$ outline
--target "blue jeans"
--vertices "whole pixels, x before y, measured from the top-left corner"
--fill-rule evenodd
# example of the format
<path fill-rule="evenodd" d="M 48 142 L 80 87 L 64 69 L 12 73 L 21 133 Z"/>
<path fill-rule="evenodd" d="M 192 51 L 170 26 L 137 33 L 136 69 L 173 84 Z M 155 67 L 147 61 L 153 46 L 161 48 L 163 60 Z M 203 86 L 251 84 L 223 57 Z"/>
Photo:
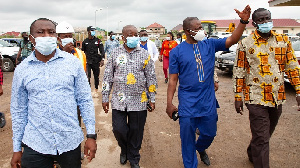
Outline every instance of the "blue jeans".
<path fill-rule="evenodd" d="M 196 151 L 201 152 L 208 148 L 211 144 L 213 140 L 216 135 L 217 127 L 217 122 L 218 118 L 217 113 L 212 114 L 214 115 L 193 118 L 187 117 L 179 117 L 180 131 L 181 144 L 182 150 L 182 154 L 184 166 L 186 168 L 197 168 L 198 163 Z M 195 132 L 197 127 L 201 133 L 196 141 L 196 137 Z"/>
<path fill-rule="evenodd" d="M 58 162 L 61 168 L 81 168 L 81 157 L 80 144 L 76 149 L 60 154 L 61 155 L 56 155 L 42 154 L 25 145 L 24 148 L 23 154 L 21 160 L 21 167 L 24 168 L 53 168 L 54 161 Z"/>

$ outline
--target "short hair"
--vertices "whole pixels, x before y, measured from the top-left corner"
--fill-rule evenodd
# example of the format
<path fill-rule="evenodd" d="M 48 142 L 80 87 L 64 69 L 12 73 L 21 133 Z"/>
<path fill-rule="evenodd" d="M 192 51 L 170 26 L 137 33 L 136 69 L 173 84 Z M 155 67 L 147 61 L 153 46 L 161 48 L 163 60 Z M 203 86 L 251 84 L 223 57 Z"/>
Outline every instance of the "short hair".
<path fill-rule="evenodd" d="M 252 20 L 255 21 L 257 17 L 256 14 L 258 12 L 265 11 L 269 11 L 271 15 L 271 12 L 267 9 L 263 8 L 259 8 L 255 10 L 252 14 Z"/>
<path fill-rule="evenodd" d="M 123 27 L 122 31 L 123 37 L 125 33 L 129 28 L 135 28 L 135 29 L 137 28 L 133 25 L 127 25 Z"/>
<path fill-rule="evenodd" d="M 108 33 L 109 36 L 113 33 L 115 32 L 111 31 Z"/>
<path fill-rule="evenodd" d="M 196 17 L 186 17 L 188 18 L 184 19 L 183 24 L 183 30 L 186 30 L 190 28 L 191 24 L 192 21 L 195 20 L 200 20 Z"/>
<path fill-rule="evenodd" d="M 141 29 L 139 33 L 146 32 L 148 32 L 146 30 L 142 29 L 142 31 Z"/>
<path fill-rule="evenodd" d="M 40 18 L 32 22 L 32 24 L 30 26 L 30 33 L 31 35 L 33 31 L 33 27 L 37 20 L 38 21 L 42 20 L 45 21 L 50 21 L 52 24 L 53 22 L 53 24 L 55 27 L 56 28 L 57 23 L 47 18 Z"/>
<path fill-rule="evenodd" d="M 26 32 L 22 32 L 21 35 L 26 34 L 28 33 Z"/>
<path fill-rule="evenodd" d="M 174 40 L 174 36 L 172 32 L 168 32 L 167 34 L 170 34 L 172 38 L 172 40 Z"/>

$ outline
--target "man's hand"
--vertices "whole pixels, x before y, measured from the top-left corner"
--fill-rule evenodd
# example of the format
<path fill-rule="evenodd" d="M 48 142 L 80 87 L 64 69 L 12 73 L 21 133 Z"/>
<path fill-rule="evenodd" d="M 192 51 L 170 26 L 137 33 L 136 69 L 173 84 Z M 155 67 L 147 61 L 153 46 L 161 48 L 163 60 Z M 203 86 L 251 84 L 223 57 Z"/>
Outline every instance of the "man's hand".
<path fill-rule="evenodd" d="M 105 113 L 108 113 L 109 107 L 109 102 L 106 102 L 102 103 L 103 111 L 104 109 Z"/>
<path fill-rule="evenodd" d="M 151 111 L 148 109 L 149 112 L 151 112 L 155 110 L 155 103 L 149 102 L 150 107 L 151 105 L 152 110 Z"/>
<path fill-rule="evenodd" d="M 16 65 L 20 64 L 19 63 L 18 59 L 17 57 L 15 63 L 16 61 Z"/>
<path fill-rule="evenodd" d="M 243 114 L 243 101 L 235 101 L 235 106 L 236 112 L 241 114 L 242 116 Z"/>
<path fill-rule="evenodd" d="M 159 57 L 159 61 L 162 62 L 163 61 L 162 56 L 161 54 Z"/>
<path fill-rule="evenodd" d="M 14 152 L 11 160 L 11 168 L 21 168 L 21 162 L 22 152 L 21 151 L 19 152 Z"/>
<path fill-rule="evenodd" d="M 178 111 L 178 109 L 172 104 L 168 104 L 166 110 L 166 112 L 170 118 L 171 119 L 172 119 L 172 115 L 174 111 Z"/>
<path fill-rule="evenodd" d="M 87 138 L 86 143 L 85 141 L 84 151 L 84 155 L 89 157 L 87 158 L 89 162 L 94 158 L 95 158 L 95 156 L 97 148 L 96 140 L 95 140 L 91 138 Z"/>
<path fill-rule="evenodd" d="M 219 83 L 218 82 L 214 82 L 214 87 L 216 92 L 217 91 L 219 87 Z"/>
<path fill-rule="evenodd" d="M 104 64 L 104 60 L 103 58 L 100 62 L 100 66 L 101 68 Z"/>
<path fill-rule="evenodd" d="M 74 50 L 74 46 L 73 43 L 69 42 L 71 43 L 66 44 L 63 48 L 64 51 L 70 53 Z"/>
<path fill-rule="evenodd" d="M 4 94 L 3 93 L 2 85 L 0 85 L 0 96 Z"/>
<path fill-rule="evenodd" d="M 249 5 L 247 5 L 244 9 L 244 10 L 240 12 L 239 10 L 235 9 L 234 9 L 239 16 L 243 21 L 248 21 L 250 17 L 251 11 L 251 9 Z"/>
<path fill-rule="evenodd" d="M 300 96 L 296 96 L 296 100 L 298 105 L 298 111 L 300 111 Z"/>

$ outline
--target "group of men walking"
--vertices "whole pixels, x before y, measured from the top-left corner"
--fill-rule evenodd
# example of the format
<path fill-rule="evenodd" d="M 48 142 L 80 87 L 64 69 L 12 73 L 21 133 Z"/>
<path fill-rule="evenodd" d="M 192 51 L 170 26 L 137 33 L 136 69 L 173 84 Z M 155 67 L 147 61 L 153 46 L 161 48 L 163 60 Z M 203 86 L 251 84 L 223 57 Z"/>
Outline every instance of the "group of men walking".
<path fill-rule="evenodd" d="M 95 111 L 92 97 L 98 97 L 100 67 L 104 65 L 105 51 L 107 56 L 102 86 L 102 106 L 104 111 L 108 114 L 111 103 L 113 133 L 121 149 L 120 158 L 120 164 L 124 165 L 129 161 L 132 168 L 139 168 L 140 153 L 147 113 L 155 110 L 155 98 L 157 83 L 154 63 L 160 56 L 154 42 L 150 41 L 146 31 L 138 32 L 136 27 L 130 24 L 122 28 L 122 39 L 124 44 L 120 45 L 113 32 L 109 33 L 110 38 L 106 42 L 104 47 L 101 40 L 95 37 L 95 27 L 88 26 L 88 38 L 82 42 L 82 51 L 74 47 L 73 35 L 74 29 L 68 22 L 62 22 L 57 25 L 51 20 L 44 18 L 36 19 L 31 25 L 29 37 L 24 34 L 24 40 L 21 44 L 20 55 L 23 48 L 27 49 L 30 43 L 33 52 L 17 66 L 14 74 L 11 99 L 11 107 L 13 138 L 13 156 L 11 162 L 11 167 L 35 168 L 52 167 L 54 160 L 58 162 L 62 168 L 72 168 L 81 167 L 80 156 L 81 152 L 80 145 L 84 138 L 80 125 L 79 113 L 81 115 L 87 131 L 84 153 L 90 161 L 94 158 L 97 150 L 95 124 Z M 187 38 L 168 52 L 169 76 L 165 79 L 168 84 L 166 113 L 172 119 L 174 112 L 178 112 L 183 163 L 185 168 L 198 168 L 197 152 L 205 165 L 210 165 L 210 161 L 206 151 L 216 135 L 218 115 L 216 109 L 218 105 L 215 95 L 214 66 L 214 60 L 215 52 L 225 50 L 238 42 L 250 18 L 251 8 L 247 5 L 243 11 L 235 10 L 241 19 L 240 23 L 230 37 L 222 39 L 206 39 L 200 20 L 196 17 L 187 17 L 183 22 L 184 32 Z M 286 36 L 277 34 L 272 31 L 272 23 L 271 14 L 268 10 L 261 8 L 252 13 L 253 25 L 257 30 L 239 43 L 233 75 L 236 111 L 242 115 L 243 98 L 249 111 L 249 115 L 252 138 L 247 150 L 249 159 L 253 164 L 255 168 L 269 168 L 269 141 L 282 111 L 282 104 L 285 100 L 283 80 L 283 72 L 287 73 L 291 83 L 296 88 L 298 106 L 300 102 L 300 89 L 299 68 L 291 44 Z M 178 109 L 172 102 L 179 81 L 178 94 L 179 104 Z M 92 94 L 90 84 L 91 70 L 94 76 L 95 90 Z M 196 141 L 196 128 L 201 133 Z M 2 90 L 0 81 L 0 96 Z M 109 104 L 110 93 L 112 98 Z"/>

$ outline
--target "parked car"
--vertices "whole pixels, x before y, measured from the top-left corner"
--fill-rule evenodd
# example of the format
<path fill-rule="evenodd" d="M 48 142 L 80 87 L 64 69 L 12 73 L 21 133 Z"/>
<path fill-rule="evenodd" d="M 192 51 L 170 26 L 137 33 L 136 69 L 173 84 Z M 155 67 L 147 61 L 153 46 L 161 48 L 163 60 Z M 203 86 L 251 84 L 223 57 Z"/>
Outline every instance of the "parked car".
<path fill-rule="evenodd" d="M 299 66 L 300 64 L 300 40 L 292 42 L 292 46 L 294 50 L 294 53 L 297 59 Z M 285 73 L 284 78 L 285 82 L 288 82 L 289 84 L 289 79 L 288 79 L 286 74 Z"/>
<path fill-rule="evenodd" d="M 233 70 L 234 63 L 236 55 L 237 44 L 235 44 L 231 46 L 228 51 L 222 51 L 216 52 L 215 57 L 215 66 L 219 69 L 226 72 L 232 72 Z"/>
<path fill-rule="evenodd" d="M 2 60 L 2 70 L 6 72 L 13 71 L 16 65 L 16 61 L 18 50 L 19 52 L 19 47 L 15 47 L 15 46 L 1 39 L 0 40 L 0 53 Z"/>
<path fill-rule="evenodd" d="M 11 44 L 15 46 L 19 46 L 22 39 L 20 38 L 2 38 L 2 40 L 6 41 Z"/>

